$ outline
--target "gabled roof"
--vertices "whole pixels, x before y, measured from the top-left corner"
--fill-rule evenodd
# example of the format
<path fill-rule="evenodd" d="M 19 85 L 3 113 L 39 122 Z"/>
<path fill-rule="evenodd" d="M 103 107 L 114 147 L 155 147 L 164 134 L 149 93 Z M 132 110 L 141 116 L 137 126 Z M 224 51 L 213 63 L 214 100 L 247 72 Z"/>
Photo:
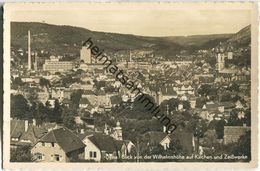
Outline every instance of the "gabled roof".
<path fill-rule="evenodd" d="M 87 137 L 90 136 L 94 136 L 92 135 L 96 132 L 92 131 L 87 131 L 82 134 L 79 133 L 77 134 L 80 139 L 83 140 Z"/>
<path fill-rule="evenodd" d="M 37 140 L 45 135 L 48 131 L 48 129 L 55 127 L 56 124 L 52 123 L 45 123 L 41 125 L 37 126 L 28 123 L 28 128 L 26 132 L 25 131 L 25 120 L 20 120 L 12 119 L 11 122 L 11 138 L 20 138 L 20 140 L 30 140 L 29 144 L 33 144 L 38 141 Z"/>
<path fill-rule="evenodd" d="M 91 135 L 88 139 L 95 145 L 100 149 L 100 151 L 112 152 L 117 151 L 117 146 L 115 140 L 111 137 L 110 136 L 99 133 L 95 133 L 95 135 L 94 133 L 92 137 Z"/>
<path fill-rule="evenodd" d="M 47 142 L 52 143 L 50 142 L 57 143 L 65 152 L 66 153 L 79 149 L 85 147 L 85 146 L 79 137 L 70 130 L 64 127 L 61 128 L 52 130 L 47 134 L 41 138 L 38 142 Z"/>
<path fill-rule="evenodd" d="M 86 104 L 90 105 L 90 103 L 88 99 L 86 98 L 81 98 L 79 104 Z"/>
<path fill-rule="evenodd" d="M 33 145 L 36 141 L 37 143 L 37 140 L 45 135 L 48 131 L 48 130 L 43 127 L 39 127 L 31 125 L 30 127 L 29 125 L 28 131 L 23 134 L 21 138 L 21 139 L 26 140 L 30 140 Z"/>

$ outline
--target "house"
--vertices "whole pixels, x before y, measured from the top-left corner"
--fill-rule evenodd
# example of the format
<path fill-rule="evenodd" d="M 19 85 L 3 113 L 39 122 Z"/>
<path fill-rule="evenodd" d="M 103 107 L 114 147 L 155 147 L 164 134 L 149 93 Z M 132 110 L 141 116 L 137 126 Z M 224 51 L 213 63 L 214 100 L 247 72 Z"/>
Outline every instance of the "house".
<path fill-rule="evenodd" d="M 235 108 L 240 109 L 246 109 L 246 104 L 241 102 L 239 99 L 237 102 L 236 100 L 235 107 Z"/>
<path fill-rule="evenodd" d="M 69 99 L 65 98 L 64 98 L 62 102 L 63 105 L 67 107 L 69 107 L 71 103 L 71 101 Z"/>
<path fill-rule="evenodd" d="M 55 99 L 57 99 L 61 102 L 64 98 L 64 89 L 62 88 L 52 88 L 51 91 L 51 97 Z"/>
<path fill-rule="evenodd" d="M 85 146 L 79 137 L 70 130 L 64 127 L 59 127 L 61 128 L 57 128 L 50 131 L 36 142 L 34 146 L 32 147 L 31 152 L 36 162 L 69 162 L 74 160 L 83 159 L 84 159 L 84 152 Z"/>
<path fill-rule="evenodd" d="M 34 118 L 32 123 L 28 123 L 30 122 L 27 120 L 25 120 L 11 119 L 11 125 L 10 127 L 11 135 L 10 139 L 11 138 L 10 142 L 11 148 L 15 148 L 18 146 L 32 146 L 37 140 L 43 136 L 48 133 L 48 130 L 53 128 L 57 125 L 54 123 L 45 123 L 41 125 L 36 125 L 36 121 Z"/>
<path fill-rule="evenodd" d="M 58 100 L 53 98 L 49 98 L 45 104 L 47 106 L 51 108 L 54 108 L 55 107 L 55 103 L 60 101 L 58 101 Z"/>
<path fill-rule="evenodd" d="M 160 144 L 163 139 L 167 136 L 167 133 L 159 131 L 152 131 L 148 132 L 142 135 L 141 140 L 141 150 L 145 151 L 146 149 L 151 150 L 155 148 L 159 145 L 159 144 L 163 146 L 166 144 Z M 163 143 L 167 143 L 166 141 Z"/>
<path fill-rule="evenodd" d="M 118 95 L 115 95 L 110 97 L 112 107 L 114 107 L 120 104 L 121 102 L 122 104 L 122 97 Z"/>
<path fill-rule="evenodd" d="M 115 140 L 118 151 L 118 154 L 119 158 L 126 158 L 126 156 L 132 155 L 132 156 L 136 154 L 136 149 L 134 144 L 129 140 Z"/>
<path fill-rule="evenodd" d="M 119 158 L 117 146 L 115 141 L 111 136 L 102 134 L 103 133 L 92 133 L 94 134 L 84 136 L 86 137 L 82 140 L 85 145 L 86 145 L 85 152 L 85 160 L 93 160 L 99 162 L 101 161 L 114 160 Z"/>
<path fill-rule="evenodd" d="M 81 117 L 81 120 L 83 121 L 82 125 L 83 123 L 87 128 L 94 129 L 95 129 L 95 119 L 91 116 L 87 117 Z"/>
<path fill-rule="evenodd" d="M 91 105 L 88 99 L 86 98 L 81 98 L 79 102 L 79 107 L 82 108 L 87 108 L 88 106 L 92 106 Z"/>
<path fill-rule="evenodd" d="M 189 99 L 190 105 L 192 109 L 195 109 L 196 105 L 196 97 L 194 96 L 190 96 Z"/>
<path fill-rule="evenodd" d="M 165 100 L 168 100 L 173 98 L 177 98 L 177 94 L 175 90 L 174 91 L 173 87 L 168 87 L 170 86 L 166 87 L 161 88 L 161 89 L 158 93 L 157 100 L 159 105 L 160 104 Z"/>
<path fill-rule="evenodd" d="M 181 146 L 183 151 L 190 155 L 195 151 L 195 142 L 194 135 L 192 133 L 181 131 L 177 131 L 179 132 L 174 132 L 171 134 L 166 135 L 161 141 L 160 143 L 164 148 L 166 151 L 169 147 L 169 144 L 173 141 L 174 141 L 178 142 Z"/>
<path fill-rule="evenodd" d="M 211 101 L 212 102 L 207 102 L 202 108 L 202 112 L 200 113 L 200 117 L 203 119 L 210 121 L 209 122 L 213 120 L 215 115 L 217 115 L 222 112 L 218 109 L 222 109 L 218 107 L 220 106 L 219 105 Z"/>
<path fill-rule="evenodd" d="M 182 95 L 187 93 L 188 94 L 193 95 L 194 93 L 194 88 L 191 87 L 191 85 L 182 85 L 177 92 L 178 95 Z"/>
<path fill-rule="evenodd" d="M 224 126 L 224 134 L 223 138 L 224 144 L 230 144 L 228 143 L 238 142 L 238 141 L 240 137 L 240 136 L 244 135 L 247 131 L 250 131 L 250 127 L 245 124 L 242 126 Z"/>

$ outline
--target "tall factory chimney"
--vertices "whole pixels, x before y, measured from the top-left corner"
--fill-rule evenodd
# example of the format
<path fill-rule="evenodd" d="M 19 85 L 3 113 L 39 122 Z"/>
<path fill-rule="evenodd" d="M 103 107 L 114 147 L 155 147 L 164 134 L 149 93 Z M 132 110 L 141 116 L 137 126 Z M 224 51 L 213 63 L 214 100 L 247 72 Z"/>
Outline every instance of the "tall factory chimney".
<path fill-rule="evenodd" d="M 31 48 L 30 35 L 30 30 L 28 30 L 28 70 L 31 70 Z"/>
<path fill-rule="evenodd" d="M 37 65 L 38 59 L 37 52 L 35 52 L 35 57 L 34 70 L 37 71 L 37 67 L 38 63 Z"/>

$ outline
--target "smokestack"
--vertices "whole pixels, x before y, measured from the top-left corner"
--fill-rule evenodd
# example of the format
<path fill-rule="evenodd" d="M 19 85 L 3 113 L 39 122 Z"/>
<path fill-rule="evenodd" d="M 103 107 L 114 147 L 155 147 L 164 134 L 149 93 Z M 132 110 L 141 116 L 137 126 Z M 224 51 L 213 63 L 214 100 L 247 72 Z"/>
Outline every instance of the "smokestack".
<path fill-rule="evenodd" d="M 31 48 L 30 35 L 30 30 L 28 30 L 28 70 L 31 70 Z"/>
<path fill-rule="evenodd" d="M 37 51 L 35 54 L 35 59 L 34 70 L 37 71 L 37 62 L 38 58 L 37 55 Z"/>
<path fill-rule="evenodd" d="M 132 62 L 132 55 L 130 50 L 129 62 Z"/>

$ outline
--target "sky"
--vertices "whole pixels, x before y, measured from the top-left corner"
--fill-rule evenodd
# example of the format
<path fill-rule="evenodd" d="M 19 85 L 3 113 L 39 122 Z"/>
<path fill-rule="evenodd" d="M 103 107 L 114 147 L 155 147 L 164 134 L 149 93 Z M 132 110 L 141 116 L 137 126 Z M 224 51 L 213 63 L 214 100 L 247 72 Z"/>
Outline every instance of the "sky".
<path fill-rule="evenodd" d="M 166 36 L 177 36 L 200 35 L 210 34 L 233 33 L 237 32 L 241 29 L 250 24 L 250 11 L 245 9 L 241 10 L 242 9 L 220 9 L 216 10 L 198 9 L 183 9 L 141 8 L 110 8 L 100 7 L 90 8 L 76 7 L 72 7 L 67 9 L 57 8 L 42 9 L 32 8 L 24 10 L 20 8 L 19 10 L 13 12 L 11 16 L 11 21 L 36 22 L 42 22 L 59 25 L 68 25 L 82 27 L 94 31 L 111 32 L 116 33 L 131 34 L 145 36 L 153 36 L 157 37 Z"/>

